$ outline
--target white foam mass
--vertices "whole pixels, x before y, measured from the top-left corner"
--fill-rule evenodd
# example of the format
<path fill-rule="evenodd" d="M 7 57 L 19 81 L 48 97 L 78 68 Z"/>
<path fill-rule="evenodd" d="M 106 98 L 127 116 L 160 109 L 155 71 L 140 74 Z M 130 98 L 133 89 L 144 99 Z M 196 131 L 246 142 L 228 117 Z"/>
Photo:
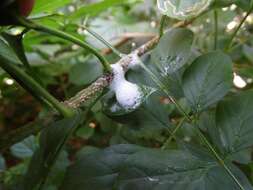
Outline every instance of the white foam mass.
<path fill-rule="evenodd" d="M 131 56 L 131 61 L 128 66 L 129 69 L 135 69 L 139 67 L 140 65 L 141 60 L 140 59 L 137 53 L 133 53 L 129 56 Z"/>
<path fill-rule="evenodd" d="M 115 92 L 116 98 L 118 102 L 120 105 L 121 106 L 126 109 L 134 109 L 138 107 L 141 103 L 142 96 L 143 96 L 142 92 L 138 86 L 139 85 L 137 85 L 126 80 L 124 75 L 125 75 L 124 71 L 121 65 L 117 64 L 112 65 L 112 66 L 114 77 L 112 82 L 110 86 L 111 90 L 112 90 Z"/>

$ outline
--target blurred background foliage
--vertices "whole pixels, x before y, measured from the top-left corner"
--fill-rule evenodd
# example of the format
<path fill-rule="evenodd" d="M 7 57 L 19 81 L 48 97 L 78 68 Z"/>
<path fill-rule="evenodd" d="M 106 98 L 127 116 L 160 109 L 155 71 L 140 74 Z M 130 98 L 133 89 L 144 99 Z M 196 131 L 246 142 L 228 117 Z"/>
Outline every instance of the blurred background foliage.
<path fill-rule="evenodd" d="M 158 33 L 161 16 L 157 10 L 156 2 L 152 0 L 106 0 L 102 1 L 96 0 L 36 0 L 36 4 L 30 18 L 44 25 L 62 30 L 90 43 L 101 51 L 108 59 L 112 63 L 116 62 L 118 58 L 110 50 L 91 36 L 82 26 L 87 26 L 98 33 L 124 53 L 128 53 L 135 49 Z M 56 190 L 63 178 L 66 167 L 74 160 L 78 159 L 81 155 L 112 144 L 117 144 L 121 142 L 136 143 L 157 148 L 169 136 L 163 125 L 152 118 L 154 112 L 165 119 L 164 121 L 168 120 L 168 113 L 175 117 L 178 113 L 174 109 L 174 107 L 167 98 L 161 97 L 144 106 L 148 111 L 139 111 L 125 118 L 118 118 L 120 122 L 116 122 L 104 114 L 101 110 L 100 102 L 88 113 L 88 117 L 67 144 L 66 149 L 60 156 L 49 177 L 45 190 Z M 33 31 L 29 31 L 24 38 L 25 52 L 42 85 L 52 94 L 60 100 L 65 100 L 71 97 L 77 92 L 87 86 L 102 74 L 102 68 L 98 61 L 87 52 L 77 46 L 58 38 Z M 5 134 L 47 114 L 48 108 L 40 105 L 7 74 L 0 68 L 0 133 Z M 230 53 L 234 63 L 234 92 L 253 88 L 253 15 L 249 15 L 237 38 L 237 44 Z M 32 136 L 4 151 L 0 157 L 0 167 L 1 183 L 13 189 L 19 189 L 18 185 L 27 169 L 28 163 L 38 144 L 38 136 Z M 231 35 L 245 14 L 248 8 L 242 1 L 236 1 L 232 4 L 225 1 L 219 1 L 218 10 L 219 19 L 218 26 L 218 48 L 224 48 Z M 209 12 L 198 18 L 193 24 L 188 26 L 195 34 L 195 44 L 198 52 L 208 52 L 213 48 L 214 26 L 213 12 Z M 178 134 L 184 141 L 196 141 L 194 131 L 189 127 L 183 127 Z M 18 27 L 10 28 L 2 27 L 0 30 L 15 35 L 19 34 L 23 29 Z M 165 27 L 168 27 L 178 21 L 167 18 Z M 245 160 L 251 160 L 251 154 L 248 152 L 243 155 Z M 136 75 L 129 74 L 130 80 L 135 80 Z M 249 178 L 253 180 L 252 172 L 247 172 Z M 125 124 L 129 128 L 123 128 Z M 182 99 L 182 104 L 186 101 Z"/>

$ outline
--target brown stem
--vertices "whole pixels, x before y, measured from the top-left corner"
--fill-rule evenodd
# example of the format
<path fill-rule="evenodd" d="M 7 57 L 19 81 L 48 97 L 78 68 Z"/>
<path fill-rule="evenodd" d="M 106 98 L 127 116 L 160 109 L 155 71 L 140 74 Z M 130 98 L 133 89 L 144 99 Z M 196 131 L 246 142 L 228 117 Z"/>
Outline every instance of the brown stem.
<path fill-rule="evenodd" d="M 98 93 L 102 91 L 107 87 L 109 86 L 113 78 L 113 74 L 105 74 L 99 78 L 93 83 L 88 87 L 82 90 L 75 95 L 75 96 L 64 102 L 67 106 L 74 108 L 80 107 L 83 103 L 87 102 L 90 98 L 92 98 Z M 35 134 L 37 133 L 45 127 L 48 123 L 48 119 L 41 121 L 41 119 L 34 122 L 14 131 L 12 131 L 7 134 L 0 134 L 0 150 L 2 150 L 9 147 L 14 144 L 31 135 L 31 134 Z M 155 47 L 159 40 L 159 36 L 155 36 L 155 37 L 134 51 L 133 53 L 135 53 L 139 56 L 143 55 L 149 51 L 154 47 Z M 123 68 L 127 68 L 131 61 L 131 57 L 132 53 L 127 56 L 125 56 L 117 62 L 122 65 Z M 186 26 L 191 23 L 191 21 L 189 22 L 179 22 L 174 25 L 173 28 Z M 10 139 L 14 139 L 12 140 L 10 142 Z M 50 117 L 48 118 L 52 118 L 54 117 Z M 5 143 L 7 142 L 8 144 Z"/>
<path fill-rule="evenodd" d="M 77 108 L 99 92 L 103 90 L 105 88 L 109 86 L 113 78 L 111 74 L 102 76 L 93 83 L 88 87 L 77 93 L 74 97 L 67 100 L 64 103 L 70 107 Z M 125 56 L 116 63 L 121 64 L 123 68 L 127 68 L 131 61 L 131 55 L 134 53 L 138 55 L 138 56 L 142 56 L 143 55 L 155 47 L 159 41 L 159 36 L 157 35 L 149 41 L 140 47 L 135 50 L 134 52 L 129 54 L 130 55 Z M 190 22 L 179 22 L 175 24 L 172 28 L 174 28 L 183 27 L 188 25 L 193 21 L 188 21 Z"/>

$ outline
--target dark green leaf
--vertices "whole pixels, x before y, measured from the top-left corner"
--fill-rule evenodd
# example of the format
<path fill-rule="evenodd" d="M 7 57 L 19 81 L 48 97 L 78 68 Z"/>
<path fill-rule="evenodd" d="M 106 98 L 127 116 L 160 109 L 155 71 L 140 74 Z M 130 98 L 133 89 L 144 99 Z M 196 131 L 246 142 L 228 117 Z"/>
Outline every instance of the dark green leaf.
<path fill-rule="evenodd" d="M 13 49 L 10 48 L 4 41 L 0 39 L 0 56 L 7 60 L 11 60 L 9 61 L 12 62 L 16 64 L 21 64 L 20 60 L 18 58 L 13 50 Z"/>
<path fill-rule="evenodd" d="M 16 54 L 21 61 L 26 64 L 27 64 L 28 61 L 27 60 L 25 55 L 24 48 L 22 42 L 22 36 L 23 34 L 15 36 L 13 35 L 11 35 L 7 33 L 2 33 L 2 35 L 7 42 L 8 42 L 10 46 Z"/>
<path fill-rule="evenodd" d="M 39 149 L 35 152 L 28 169 L 28 171 L 25 177 L 25 181 L 24 186 L 26 190 L 31 190 L 39 186 L 44 183 L 50 170 L 58 156 L 60 152 L 62 147 L 69 136 L 81 122 L 82 118 L 80 112 L 78 114 L 71 118 L 61 120 L 56 122 L 52 124 L 42 131 L 40 138 L 40 145 Z"/>
<path fill-rule="evenodd" d="M 198 112 L 203 110 L 215 103 L 224 97 L 228 92 L 232 86 L 233 77 L 232 66 L 232 62 L 230 58 L 225 54 L 221 52 L 212 52 L 199 57 L 194 61 L 190 67 L 188 67 L 183 77 L 183 88 L 185 96 L 192 107 L 194 111 Z"/>
<path fill-rule="evenodd" d="M 200 153 L 198 154 L 191 154 L 190 152 L 177 150 L 164 151 L 157 149 L 153 149 L 145 148 L 133 145 L 116 145 L 100 151 L 85 155 L 70 167 L 68 170 L 62 186 L 60 190 L 69 190 L 73 189 L 78 190 L 109 190 L 113 189 L 118 190 L 127 190 L 131 189 L 138 190 L 168 190 L 166 189 L 175 190 L 183 189 L 192 190 L 238 190 L 238 187 L 222 167 L 218 166 L 216 162 L 210 157 Z M 229 165 L 233 172 L 243 185 L 245 189 L 250 190 L 252 187 L 242 172 L 230 163 Z"/>
<path fill-rule="evenodd" d="M 79 63 L 73 66 L 71 69 L 69 74 L 70 80 L 73 84 L 80 85 L 87 85 L 94 81 L 98 77 L 102 75 L 103 68 L 102 67 L 98 62 L 92 61 L 87 61 L 84 63 Z"/>
<path fill-rule="evenodd" d="M 253 137 L 252 139 L 253 132 L 252 128 L 253 116 L 253 91 L 248 91 L 224 101 L 218 104 L 216 115 L 216 124 L 220 133 L 220 138 L 222 143 L 221 146 L 226 152 L 230 154 L 239 152 L 252 146 L 253 144 Z"/>

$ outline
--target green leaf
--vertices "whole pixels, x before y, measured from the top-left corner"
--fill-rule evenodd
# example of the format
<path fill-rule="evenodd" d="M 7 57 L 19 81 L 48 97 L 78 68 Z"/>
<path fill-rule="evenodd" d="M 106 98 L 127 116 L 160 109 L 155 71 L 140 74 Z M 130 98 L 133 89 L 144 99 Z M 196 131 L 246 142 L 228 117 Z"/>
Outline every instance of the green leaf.
<path fill-rule="evenodd" d="M 91 146 L 85 145 L 87 146 L 85 146 L 76 153 L 76 159 L 78 160 L 83 158 L 83 156 L 85 156 L 89 154 L 94 153 L 97 151 L 99 151 L 99 148 Z"/>
<path fill-rule="evenodd" d="M 18 158 L 24 159 L 25 158 L 30 158 L 38 147 L 36 143 L 35 137 L 33 136 L 31 136 L 25 139 L 21 142 L 14 145 L 10 148 L 13 155 L 17 157 Z"/>
<path fill-rule="evenodd" d="M 54 1 L 50 0 L 36 0 L 35 6 L 32 12 L 33 15 L 41 13 L 48 13 L 53 12 L 66 5 L 72 2 L 71 0 L 52 0 Z"/>
<path fill-rule="evenodd" d="M 27 72 L 35 79 L 40 83 L 42 83 L 40 79 L 37 75 L 33 69 L 30 65 L 26 56 L 23 43 L 23 35 L 25 34 L 13 35 L 6 33 L 3 32 L 2 35 L 4 39 L 8 42 L 9 46 L 10 46 L 17 57 L 22 63 L 25 67 Z"/>
<path fill-rule="evenodd" d="M 53 123 L 43 130 L 40 139 L 40 146 L 38 150 L 34 154 L 30 163 L 25 179 L 24 186 L 26 190 L 31 190 L 43 184 L 45 181 L 51 168 L 54 164 L 65 142 L 69 136 L 76 128 L 82 121 L 81 113 L 78 114 L 71 118 L 67 118 Z"/>
<path fill-rule="evenodd" d="M 193 40 L 193 34 L 190 30 L 182 28 L 178 28 L 170 31 L 165 34 L 164 34 L 156 48 L 152 51 L 151 56 L 151 61 L 155 64 L 157 65 L 161 75 L 165 77 L 166 76 L 173 73 L 179 69 L 184 65 L 185 65 L 190 57 L 191 53 L 191 49 Z"/>
<path fill-rule="evenodd" d="M 74 65 L 71 69 L 69 75 L 69 79 L 71 83 L 78 85 L 88 85 L 100 76 L 102 75 L 103 71 L 102 65 L 95 61 L 87 61 L 84 63 L 78 63 Z"/>
<path fill-rule="evenodd" d="M 217 108 L 216 115 L 216 123 L 217 127 L 220 132 L 220 138 L 222 143 L 221 146 L 226 153 L 230 154 L 238 152 L 251 147 L 253 144 L 253 137 L 252 139 L 253 133 L 252 127 L 253 117 L 253 91 L 248 91 L 235 96 L 230 98 L 219 103 Z"/>
<path fill-rule="evenodd" d="M 198 112 L 203 110 L 207 108 L 221 99 L 226 95 L 232 86 L 233 77 L 232 66 L 232 62 L 230 58 L 225 54 L 217 51 L 203 55 L 199 57 L 194 61 L 190 67 L 188 67 L 184 74 L 183 79 L 183 88 L 185 96 L 190 104 L 194 111 Z"/>
<path fill-rule="evenodd" d="M 26 62 L 28 62 L 26 58 L 23 45 L 22 40 L 22 38 L 23 34 L 14 36 L 15 35 L 11 35 L 7 33 L 2 33 L 3 38 L 8 42 L 10 46 L 13 50 L 17 56 L 20 60 L 21 61 L 26 64 L 29 64 Z"/>
<path fill-rule="evenodd" d="M 131 189 L 138 190 L 166 190 L 164 189 L 176 190 L 180 189 L 195 190 L 199 189 L 204 190 L 237 190 L 238 186 L 233 181 L 223 168 L 218 165 L 212 158 L 200 152 L 194 154 L 188 151 L 176 150 L 164 151 L 157 149 L 144 148 L 134 145 L 120 145 L 112 146 L 103 150 L 84 155 L 78 161 L 68 168 L 65 178 L 62 185 L 61 190 L 69 190 L 73 189 L 78 190 L 94 190 L 109 190 L 113 189 L 118 190 L 127 190 Z M 229 165 L 233 172 L 243 185 L 245 189 L 250 190 L 252 188 L 247 179 L 240 170 L 230 163 Z"/>
<path fill-rule="evenodd" d="M 12 62 L 16 64 L 21 64 L 21 63 L 19 59 L 16 55 L 14 51 L 6 44 L 8 43 L 3 42 L 5 41 L 0 38 L 0 57 L 1 55 L 4 59 L 9 60 L 11 61 L 9 62 Z"/>

